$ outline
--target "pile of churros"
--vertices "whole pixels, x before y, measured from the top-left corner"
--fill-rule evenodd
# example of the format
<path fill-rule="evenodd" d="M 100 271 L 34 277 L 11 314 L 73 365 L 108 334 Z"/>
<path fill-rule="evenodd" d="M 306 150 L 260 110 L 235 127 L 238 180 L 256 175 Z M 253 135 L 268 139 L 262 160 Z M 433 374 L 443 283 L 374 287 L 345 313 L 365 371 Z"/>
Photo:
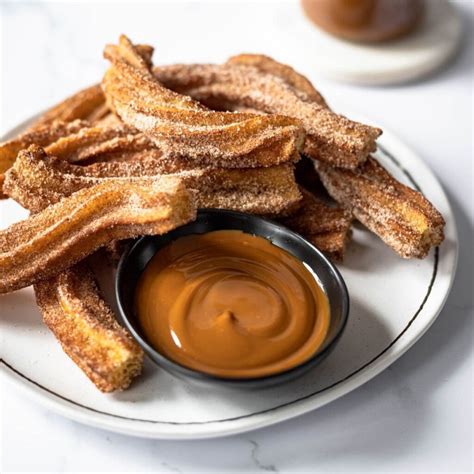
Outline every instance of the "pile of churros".
<path fill-rule="evenodd" d="M 102 392 L 125 389 L 141 371 L 144 353 L 117 320 L 101 294 L 87 260 L 96 252 L 103 252 L 115 261 L 125 239 L 162 234 L 195 219 L 196 208 L 221 208 L 272 217 L 302 235 L 335 260 L 341 260 L 350 239 L 352 219 L 357 219 L 403 258 L 422 258 L 443 240 L 444 218 L 422 194 L 401 184 L 386 171 L 372 155 L 380 129 L 352 121 L 332 111 L 312 83 L 291 68 L 263 55 L 242 54 L 221 65 L 197 64 L 152 67 L 153 47 L 134 44 L 123 35 L 117 45 L 107 45 L 103 54 L 110 63 L 101 83 L 83 90 L 50 109 L 20 136 L 0 144 L 0 187 L 3 197 L 11 198 L 30 211 L 30 217 L 0 232 L 0 294 L 33 285 L 43 319 L 71 358 Z M 312 170 L 295 179 L 295 168 L 303 165 Z"/>

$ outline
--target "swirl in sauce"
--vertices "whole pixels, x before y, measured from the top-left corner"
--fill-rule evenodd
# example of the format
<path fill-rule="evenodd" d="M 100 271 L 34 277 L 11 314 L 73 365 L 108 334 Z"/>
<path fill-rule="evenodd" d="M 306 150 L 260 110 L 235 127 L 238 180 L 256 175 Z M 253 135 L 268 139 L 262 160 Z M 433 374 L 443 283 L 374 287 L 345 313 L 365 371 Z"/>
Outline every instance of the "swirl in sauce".
<path fill-rule="evenodd" d="M 252 378 L 278 373 L 296 366 L 313 356 L 325 339 L 329 326 L 330 315 L 327 297 L 315 278 L 300 260 L 265 239 L 238 231 L 228 230 L 181 237 L 158 251 L 147 265 L 137 285 L 135 303 L 140 325 L 147 340 L 159 352 L 183 366 L 218 376 L 240 378 Z"/>

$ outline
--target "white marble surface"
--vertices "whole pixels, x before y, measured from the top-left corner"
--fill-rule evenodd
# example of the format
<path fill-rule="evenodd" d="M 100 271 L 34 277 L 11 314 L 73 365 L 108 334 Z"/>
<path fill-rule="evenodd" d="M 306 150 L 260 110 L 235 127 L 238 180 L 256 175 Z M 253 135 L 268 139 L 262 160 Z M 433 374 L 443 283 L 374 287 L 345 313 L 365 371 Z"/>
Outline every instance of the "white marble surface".
<path fill-rule="evenodd" d="M 105 66 L 100 48 L 124 31 L 135 40 L 156 45 L 156 62 L 199 61 L 220 61 L 239 51 L 265 52 L 291 64 L 312 78 L 330 102 L 331 96 L 396 132 L 428 161 L 444 185 L 455 211 L 461 243 L 459 267 L 453 291 L 439 319 L 420 342 L 388 370 L 358 390 L 333 403 L 303 417 L 262 430 L 224 439 L 193 442 L 168 442 L 137 439 L 96 430 L 62 418 L 29 401 L 21 393 L 7 385 L 0 385 L 0 471 L 7 472 L 277 472 L 471 472 L 473 468 L 473 308 L 472 289 L 474 264 L 472 251 L 473 229 L 473 52 L 474 9 L 471 1 L 457 2 L 462 11 L 466 30 L 465 46 L 458 57 L 444 70 L 426 80 L 399 87 L 365 88 L 337 84 L 324 80 L 313 67 L 311 57 L 319 53 L 312 41 L 312 31 L 295 2 L 174 2 L 38 3 L 0 2 L 1 16 L 0 132 L 85 85 L 98 80 Z"/>

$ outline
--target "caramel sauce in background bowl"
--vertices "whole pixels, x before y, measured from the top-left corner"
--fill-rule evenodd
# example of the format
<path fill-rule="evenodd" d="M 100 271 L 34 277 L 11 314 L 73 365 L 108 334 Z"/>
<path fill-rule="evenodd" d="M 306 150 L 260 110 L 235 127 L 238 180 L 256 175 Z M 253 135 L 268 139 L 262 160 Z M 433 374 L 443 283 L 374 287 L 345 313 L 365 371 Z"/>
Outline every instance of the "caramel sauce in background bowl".
<path fill-rule="evenodd" d="M 303 10 L 308 18 L 316 25 L 330 34 L 346 40 L 369 43 L 375 43 L 399 38 L 413 31 L 419 23 L 423 13 L 423 0 L 300 0 Z"/>
<path fill-rule="evenodd" d="M 256 216 L 224 210 L 200 210 L 196 220 L 163 236 L 142 237 L 122 256 L 116 276 L 116 292 L 119 310 L 127 328 L 152 360 L 161 367 L 177 376 L 206 383 L 252 388 L 264 387 L 293 379 L 320 363 L 332 350 L 343 331 L 348 317 L 349 297 L 341 275 L 322 253 L 299 235 L 274 222 Z"/>

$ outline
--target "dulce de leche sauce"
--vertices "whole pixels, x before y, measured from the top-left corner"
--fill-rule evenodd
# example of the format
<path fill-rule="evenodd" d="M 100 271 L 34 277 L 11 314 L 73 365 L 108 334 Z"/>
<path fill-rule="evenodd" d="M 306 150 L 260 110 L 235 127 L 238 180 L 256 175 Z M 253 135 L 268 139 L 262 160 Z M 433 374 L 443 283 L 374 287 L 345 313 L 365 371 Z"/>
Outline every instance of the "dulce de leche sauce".
<path fill-rule="evenodd" d="M 135 302 L 140 324 L 148 342 L 164 355 L 182 365 L 211 374 L 226 377 L 252 378 L 281 372 L 300 364 L 312 356 L 322 344 L 328 331 L 330 317 L 327 297 L 314 277 L 301 261 L 265 239 L 238 231 L 226 230 L 182 237 L 158 251 L 148 264 L 140 278 L 136 291 Z"/>

